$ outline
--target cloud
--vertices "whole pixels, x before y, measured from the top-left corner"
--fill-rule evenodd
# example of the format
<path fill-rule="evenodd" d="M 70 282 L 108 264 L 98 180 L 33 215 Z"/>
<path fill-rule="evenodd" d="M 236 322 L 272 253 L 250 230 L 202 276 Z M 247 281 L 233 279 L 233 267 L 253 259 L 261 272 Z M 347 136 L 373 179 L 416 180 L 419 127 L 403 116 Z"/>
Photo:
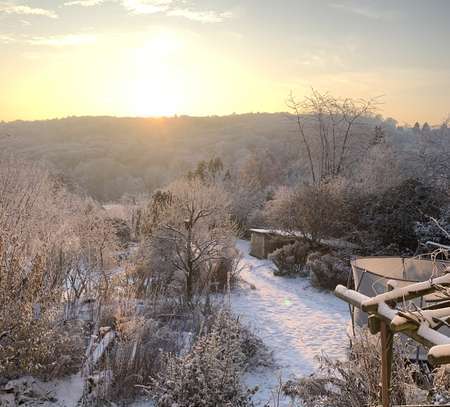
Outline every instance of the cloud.
<path fill-rule="evenodd" d="M 122 5 L 130 12 L 133 14 L 154 14 L 163 12 L 170 17 L 182 17 L 194 21 L 205 23 L 218 23 L 223 21 L 226 19 L 231 17 L 231 12 L 219 12 L 211 10 L 195 10 L 188 8 L 179 7 L 178 4 L 186 2 L 184 1 L 168 0 L 120 0 Z"/>
<path fill-rule="evenodd" d="M 64 3 L 64 6 L 77 6 L 90 7 L 106 3 L 116 3 L 120 4 L 131 14 L 153 14 L 164 13 L 170 17 L 182 17 L 194 21 L 205 23 L 219 23 L 231 17 L 231 12 L 219 12 L 211 10 L 204 11 L 200 10 L 195 10 L 188 8 L 179 7 L 179 5 L 187 2 L 183 0 L 102 0 L 73 0 Z"/>
<path fill-rule="evenodd" d="M 59 47 L 68 46 L 85 45 L 92 44 L 96 42 L 96 38 L 94 35 L 82 34 L 71 34 L 67 35 L 58 36 L 38 37 L 33 37 L 28 39 L 27 43 L 38 46 L 46 46 Z"/>
<path fill-rule="evenodd" d="M 75 6 L 90 7 L 94 6 L 99 5 L 105 2 L 105 0 L 76 0 L 72 1 L 66 2 L 62 5 L 67 6 Z"/>
<path fill-rule="evenodd" d="M 46 9 L 32 7 L 25 5 L 20 5 L 10 2 L 0 2 L 0 13 L 26 15 L 44 16 L 55 19 L 59 17 L 54 11 Z"/>
<path fill-rule="evenodd" d="M 222 22 L 226 19 L 232 16 L 231 12 L 227 12 L 205 11 L 196 11 L 188 9 L 180 8 L 175 8 L 167 11 L 166 15 L 170 16 L 183 17 L 193 21 L 196 21 L 204 23 L 217 23 Z"/>
<path fill-rule="evenodd" d="M 329 5 L 333 8 L 343 10 L 350 13 L 355 14 L 359 16 L 374 20 L 393 20 L 395 16 L 394 17 L 394 13 L 385 10 L 381 11 L 373 9 L 374 8 L 365 7 L 359 4 L 359 5 L 344 3 L 333 3 Z"/>
<path fill-rule="evenodd" d="M 171 3 L 172 5 L 173 0 L 122 0 L 121 3 L 130 13 L 135 14 L 154 14 L 162 12 L 169 10 Z"/>
<path fill-rule="evenodd" d="M 0 43 L 7 44 L 17 41 L 16 40 L 13 36 L 8 35 L 0 34 Z"/>

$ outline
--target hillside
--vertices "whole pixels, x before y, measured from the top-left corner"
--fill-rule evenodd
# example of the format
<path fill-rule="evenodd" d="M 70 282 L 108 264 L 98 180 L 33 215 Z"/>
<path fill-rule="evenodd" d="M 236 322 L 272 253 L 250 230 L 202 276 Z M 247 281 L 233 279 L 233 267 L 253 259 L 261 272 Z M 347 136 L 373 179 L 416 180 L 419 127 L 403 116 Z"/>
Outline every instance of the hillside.
<path fill-rule="evenodd" d="M 18 121 L 0 124 L 0 150 L 7 154 L 15 154 L 31 160 L 44 160 L 66 176 L 66 180 L 78 184 L 91 195 L 101 200 L 106 201 L 117 199 L 127 193 L 142 193 L 163 185 L 194 167 L 198 161 L 219 155 L 225 164 L 235 163 L 250 153 L 271 145 L 289 143 L 295 135 L 295 125 L 287 114 L 279 114 L 252 114 L 199 118 L 193 117 L 153 118 L 73 117 L 62 119 L 43 121 Z"/>

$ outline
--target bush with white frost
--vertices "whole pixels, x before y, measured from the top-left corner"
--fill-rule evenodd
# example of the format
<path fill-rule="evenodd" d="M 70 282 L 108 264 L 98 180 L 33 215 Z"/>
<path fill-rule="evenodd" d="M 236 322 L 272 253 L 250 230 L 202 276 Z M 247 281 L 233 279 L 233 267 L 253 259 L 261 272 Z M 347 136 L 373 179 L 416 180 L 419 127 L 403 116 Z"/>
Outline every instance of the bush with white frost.
<path fill-rule="evenodd" d="M 40 166 L 13 159 L 5 159 L 0 162 L 0 369 L 0 376 L 11 377 L 23 374 L 33 374 L 48 377 L 72 372 L 78 368 L 82 354 L 81 327 L 75 322 L 64 323 L 65 318 L 72 316 L 70 310 L 87 290 L 96 298 L 106 294 L 108 282 L 103 272 L 114 244 L 114 238 L 101 210 L 95 203 L 86 201 L 67 192 L 60 182 Z"/>
<path fill-rule="evenodd" d="M 250 357 L 254 354 L 254 350 L 244 338 L 242 329 L 237 320 L 225 312 L 220 312 L 216 317 L 209 331 L 198 339 L 190 352 L 184 356 L 169 356 L 164 370 L 155 380 L 149 391 L 154 397 L 158 407 L 170 407 L 174 406 L 183 407 L 206 406 L 248 407 L 253 405 L 251 397 L 255 390 L 245 389 L 241 386 L 240 378 L 245 369 Z"/>

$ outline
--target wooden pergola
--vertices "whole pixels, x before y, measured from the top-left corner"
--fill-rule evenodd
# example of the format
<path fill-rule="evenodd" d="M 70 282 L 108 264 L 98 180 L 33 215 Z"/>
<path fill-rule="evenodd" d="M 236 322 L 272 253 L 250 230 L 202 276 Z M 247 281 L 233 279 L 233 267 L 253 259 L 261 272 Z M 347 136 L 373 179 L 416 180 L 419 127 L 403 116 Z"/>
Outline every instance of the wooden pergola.
<path fill-rule="evenodd" d="M 434 366 L 450 363 L 450 337 L 438 332 L 439 328 L 450 323 L 450 274 L 446 274 L 440 277 L 394 289 L 373 297 L 369 297 L 358 292 L 340 285 L 335 288 L 335 295 L 351 305 L 369 314 L 368 323 L 369 331 L 374 335 L 379 333 L 381 338 L 382 354 L 382 375 L 381 379 L 382 389 L 382 407 L 392 407 L 390 401 L 390 391 L 392 367 L 393 346 L 393 338 L 396 333 L 402 333 L 429 349 L 427 356 L 428 362 Z M 419 310 L 411 311 L 401 310 L 396 308 L 399 304 L 431 294 L 436 297 L 432 305 Z"/>

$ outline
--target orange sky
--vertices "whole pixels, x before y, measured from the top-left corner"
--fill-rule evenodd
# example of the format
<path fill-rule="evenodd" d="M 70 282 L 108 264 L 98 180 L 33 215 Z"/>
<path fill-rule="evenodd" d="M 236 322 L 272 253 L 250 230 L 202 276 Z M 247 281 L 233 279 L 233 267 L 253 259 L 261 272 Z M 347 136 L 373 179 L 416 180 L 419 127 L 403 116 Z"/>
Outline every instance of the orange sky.
<path fill-rule="evenodd" d="M 413 0 L 335 1 L 289 0 L 277 3 L 266 0 L 235 1 L 231 0 L 199 1 L 175 0 L 79 0 L 62 2 L 54 0 L 0 1 L 0 120 L 56 118 L 71 115 L 151 116 L 180 114 L 203 115 L 286 110 L 285 100 L 291 89 L 300 97 L 312 87 L 340 96 L 368 98 L 383 95 L 381 113 L 403 122 L 427 121 L 437 124 L 450 114 L 450 55 L 444 52 L 450 29 L 443 16 L 449 14 L 449 2 L 434 0 L 423 2 Z"/>

